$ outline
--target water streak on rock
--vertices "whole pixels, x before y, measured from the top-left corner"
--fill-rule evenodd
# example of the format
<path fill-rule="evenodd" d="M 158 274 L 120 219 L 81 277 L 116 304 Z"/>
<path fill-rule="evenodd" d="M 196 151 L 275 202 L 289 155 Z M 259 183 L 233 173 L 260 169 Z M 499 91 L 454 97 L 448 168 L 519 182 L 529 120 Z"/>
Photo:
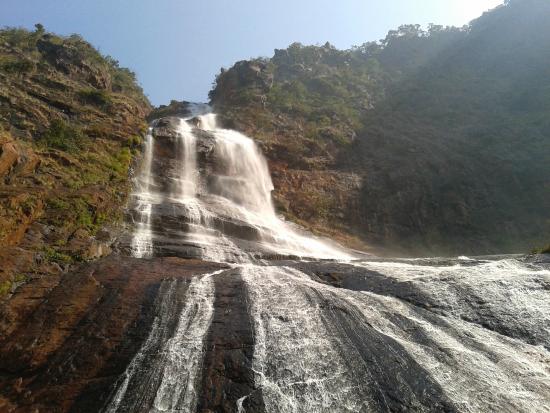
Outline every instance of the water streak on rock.
<path fill-rule="evenodd" d="M 200 277 L 195 277 L 184 292 L 185 287 L 180 281 L 172 280 L 164 282 L 159 293 L 159 310 L 148 337 L 141 349 L 131 362 L 105 411 L 106 413 L 121 412 L 138 412 L 142 411 L 159 412 L 193 411 L 197 398 L 197 384 L 200 377 L 203 341 L 209 327 L 213 312 L 214 290 L 213 277 L 223 271 L 219 271 Z"/>

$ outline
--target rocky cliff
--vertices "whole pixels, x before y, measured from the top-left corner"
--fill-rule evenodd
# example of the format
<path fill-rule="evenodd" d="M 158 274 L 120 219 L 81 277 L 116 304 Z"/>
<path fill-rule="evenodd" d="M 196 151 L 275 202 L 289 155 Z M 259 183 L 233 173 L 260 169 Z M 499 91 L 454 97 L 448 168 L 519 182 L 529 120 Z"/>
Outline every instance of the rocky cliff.
<path fill-rule="evenodd" d="M 533 260 L 518 257 L 387 259 L 358 255 L 317 239 L 276 216 L 271 201 L 272 183 L 265 160 L 252 140 L 234 130 L 220 129 L 216 116 L 176 101 L 148 115 L 158 119 L 147 132 L 130 199 L 126 202 L 133 155 L 137 155 L 149 108 L 131 73 L 96 52 L 78 37 L 62 38 L 46 34 L 39 25 L 34 33 L 15 30 L 0 31 L 2 150 L 0 160 L 2 179 L 2 279 L 6 287 L 0 305 L 0 412 L 133 412 L 168 411 L 229 412 L 470 411 L 545 412 L 550 401 L 549 264 L 543 257 Z M 300 63 L 281 76 L 299 76 L 294 85 L 277 91 L 278 78 L 270 62 L 241 63 L 226 75 L 228 88 L 212 93 L 227 123 L 256 134 L 274 169 L 278 210 L 326 233 L 330 227 L 349 243 L 357 242 L 344 234 L 352 231 L 368 239 L 365 222 L 391 223 L 360 215 L 369 205 L 361 195 L 375 179 L 407 179 L 405 189 L 390 187 L 377 201 L 422 193 L 429 176 L 411 168 L 411 146 L 385 147 L 381 138 L 370 148 L 361 125 L 388 102 L 392 86 L 403 74 L 367 71 L 354 88 L 347 88 L 342 73 L 355 78 L 363 63 L 353 59 L 338 67 L 340 57 L 350 55 L 326 45 L 323 49 L 295 47 L 292 53 L 278 53 L 282 62 L 304 51 L 315 63 Z M 106 256 L 126 204 L 131 231 L 119 238 L 115 252 Z M 415 155 L 420 165 L 444 145 L 428 138 Z M 404 27 L 390 38 L 424 42 L 413 27 Z M 465 33 L 435 29 L 444 45 Z M 402 73 L 422 63 L 400 52 Z M 317 66 L 314 95 L 300 87 Z M 417 222 L 417 209 L 409 215 L 420 225 L 434 214 L 421 203 L 425 216 Z M 379 132 L 402 128 L 395 119 Z M 383 53 L 379 60 L 395 63 L 396 55 Z M 361 163 L 365 153 L 372 154 L 372 163 Z M 395 162 L 403 156 L 402 172 Z M 427 52 L 420 61 L 434 57 Z"/>
<path fill-rule="evenodd" d="M 295 44 L 284 50 L 276 50 L 272 58 L 243 61 L 220 73 L 211 95 L 212 103 L 228 126 L 244 131 L 262 142 L 273 172 L 277 204 L 281 212 L 313 228 L 354 234 L 368 243 L 378 245 L 400 254 L 441 254 L 521 252 L 546 243 L 550 200 L 548 185 L 550 146 L 547 110 L 550 104 L 548 92 L 548 49 L 550 8 L 547 2 L 536 0 L 508 2 L 462 28 L 451 28 L 432 25 L 425 31 L 417 25 L 408 25 L 389 32 L 385 39 L 348 50 L 338 50 L 329 44 L 320 47 Z"/>
<path fill-rule="evenodd" d="M 38 25 L 36 31 L 30 32 L 20 29 L 5 29 L 0 31 L 0 246 L 0 294 L 2 298 L 27 280 L 49 275 L 47 284 L 54 284 L 62 271 L 72 264 L 99 257 L 108 253 L 112 235 L 107 229 L 120 223 L 129 188 L 129 169 L 134 155 L 138 153 L 146 127 L 145 116 L 151 108 L 132 72 L 119 66 L 113 58 L 103 56 L 79 36 L 61 37 L 46 32 L 42 26 Z M 11 314 L 3 323 L 9 321 L 24 314 Z"/>

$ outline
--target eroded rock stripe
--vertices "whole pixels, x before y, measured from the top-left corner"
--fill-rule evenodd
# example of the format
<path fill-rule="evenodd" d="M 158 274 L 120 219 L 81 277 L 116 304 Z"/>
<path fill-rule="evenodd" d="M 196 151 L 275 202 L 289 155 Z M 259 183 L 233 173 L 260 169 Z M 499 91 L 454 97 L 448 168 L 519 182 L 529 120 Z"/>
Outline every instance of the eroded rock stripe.
<path fill-rule="evenodd" d="M 197 412 L 238 412 L 239 408 L 247 411 L 260 413 L 264 411 L 264 407 L 260 389 L 256 386 L 252 366 L 254 347 L 254 327 L 248 313 L 249 299 L 239 268 L 224 272 L 215 278 L 215 310 L 208 336 L 205 342 L 205 360 L 203 370 L 202 385 Z"/>

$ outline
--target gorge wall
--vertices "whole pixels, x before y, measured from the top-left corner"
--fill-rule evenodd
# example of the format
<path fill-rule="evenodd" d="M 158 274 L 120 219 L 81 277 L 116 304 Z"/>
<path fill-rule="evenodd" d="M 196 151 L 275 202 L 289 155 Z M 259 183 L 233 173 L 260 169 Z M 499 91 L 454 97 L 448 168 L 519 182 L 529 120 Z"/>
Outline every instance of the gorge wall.
<path fill-rule="evenodd" d="M 34 32 L 18 29 L 0 29 L 0 246 L 0 297 L 4 297 L 25 282 L 39 279 L 51 287 L 57 283 L 62 272 L 72 265 L 108 254 L 117 232 L 116 226 L 123 222 L 123 212 L 130 187 L 129 171 L 134 157 L 139 154 L 147 126 L 144 118 L 151 108 L 132 72 L 119 67 L 114 59 L 103 56 L 79 36 L 61 37 L 47 32 L 38 24 Z M 13 318 L 24 315 L 3 314 L 0 332 Z"/>
<path fill-rule="evenodd" d="M 258 139 L 270 162 L 275 186 L 274 198 L 281 213 L 323 233 L 351 233 L 371 245 L 378 245 L 399 254 L 441 254 L 521 252 L 547 243 L 548 234 L 550 127 L 547 114 L 550 103 L 548 69 L 550 62 L 548 52 L 550 5 L 542 0 L 509 1 L 462 28 L 431 26 L 426 31 L 415 25 L 402 26 L 377 43 L 368 43 L 349 50 L 338 50 L 329 44 L 322 46 L 291 45 L 287 50 L 277 50 L 273 57 L 240 62 L 220 73 L 211 95 L 212 102 L 226 126 L 240 130 Z"/>
<path fill-rule="evenodd" d="M 219 129 L 214 114 L 197 112 L 197 105 L 187 105 L 188 111 L 181 117 L 165 117 L 153 122 L 146 136 L 145 151 L 128 204 L 129 238 L 119 237 L 116 251 L 107 257 L 70 268 L 56 285 L 47 284 L 52 276 L 21 286 L 1 308 L 19 316 L 0 335 L 0 410 L 8 412 L 213 412 L 242 413 L 277 412 L 330 413 L 406 411 L 429 412 L 545 412 L 550 399 L 549 346 L 550 265 L 547 257 L 500 256 L 471 258 L 384 259 L 343 249 L 315 238 L 276 216 L 269 196 L 272 186 L 266 163 L 253 140 L 233 130 Z"/>

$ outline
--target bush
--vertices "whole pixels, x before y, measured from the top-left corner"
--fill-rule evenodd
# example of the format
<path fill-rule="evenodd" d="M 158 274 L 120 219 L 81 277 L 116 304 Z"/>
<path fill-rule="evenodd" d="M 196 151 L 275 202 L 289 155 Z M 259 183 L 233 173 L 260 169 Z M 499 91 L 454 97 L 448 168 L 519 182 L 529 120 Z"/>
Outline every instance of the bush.
<path fill-rule="evenodd" d="M 2 297 L 10 293 L 11 292 L 12 284 L 11 282 L 6 280 L 7 281 L 1 282 L 0 283 L 0 297 Z"/>
<path fill-rule="evenodd" d="M 86 104 L 89 104 L 100 107 L 104 109 L 108 109 L 112 103 L 111 97 L 108 92 L 104 90 L 94 89 L 91 88 L 89 89 L 82 90 L 78 92 L 78 96 L 81 101 Z"/>
<path fill-rule="evenodd" d="M 60 198 L 51 198 L 46 201 L 48 207 L 53 209 L 62 210 L 67 210 L 70 208 L 70 204 L 66 201 Z"/>
<path fill-rule="evenodd" d="M 131 162 L 132 156 L 131 152 L 128 147 L 124 147 L 113 159 L 111 163 L 111 168 L 120 175 L 126 175 Z"/>
<path fill-rule="evenodd" d="M 143 140 L 142 139 L 139 135 L 135 135 L 130 137 L 124 142 L 125 147 L 132 149 L 139 148 L 142 144 Z"/>
<path fill-rule="evenodd" d="M 53 248 L 47 247 L 44 251 L 44 259 L 48 262 L 54 262 L 58 264 L 70 264 L 74 261 L 73 260 L 71 256 L 55 250 Z"/>
<path fill-rule="evenodd" d="M 65 122 L 65 121 L 56 119 L 51 122 L 50 127 L 42 136 L 39 141 L 40 144 L 48 148 L 54 148 L 69 152 L 75 152 L 83 146 L 84 136 L 81 130 Z"/>
<path fill-rule="evenodd" d="M 75 199 L 73 207 L 76 213 L 76 222 L 78 226 L 86 229 L 91 231 L 94 230 L 94 217 L 93 213 L 90 209 L 87 202 L 82 199 Z"/>
<path fill-rule="evenodd" d="M 44 257 L 46 261 L 52 263 L 65 264 L 69 264 L 73 262 L 73 258 L 70 256 L 66 254 L 57 251 L 52 248 L 48 247 L 47 246 L 44 250 Z"/>
<path fill-rule="evenodd" d="M 31 72 L 35 69 L 35 65 L 32 61 L 24 59 L 13 57 L 2 57 L 0 60 L 0 69 L 7 73 L 14 74 L 18 74 Z"/>
<path fill-rule="evenodd" d="M 36 43 L 42 34 L 40 33 L 32 33 L 27 30 L 20 28 L 5 28 L 0 31 L 0 40 L 10 45 L 10 46 L 19 48 L 25 51 L 29 51 L 34 49 L 36 47 Z"/>

